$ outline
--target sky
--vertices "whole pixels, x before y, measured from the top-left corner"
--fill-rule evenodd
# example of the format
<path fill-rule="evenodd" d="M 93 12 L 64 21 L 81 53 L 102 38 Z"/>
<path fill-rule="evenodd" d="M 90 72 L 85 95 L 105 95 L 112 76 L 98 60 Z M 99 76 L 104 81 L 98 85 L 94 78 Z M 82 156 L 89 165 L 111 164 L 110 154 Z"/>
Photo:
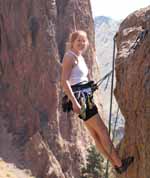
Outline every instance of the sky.
<path fill-rule="evenodd" d="M 134 11 L 147 6 L 150 5 L 150 0 L 89 0 L 91 1 L 93 17 L 97 16 L 101 16 L 102 15 L 110 17 L 115 20 L 121 20 L 127 17 L 130 13 L 134 12 Z"/>

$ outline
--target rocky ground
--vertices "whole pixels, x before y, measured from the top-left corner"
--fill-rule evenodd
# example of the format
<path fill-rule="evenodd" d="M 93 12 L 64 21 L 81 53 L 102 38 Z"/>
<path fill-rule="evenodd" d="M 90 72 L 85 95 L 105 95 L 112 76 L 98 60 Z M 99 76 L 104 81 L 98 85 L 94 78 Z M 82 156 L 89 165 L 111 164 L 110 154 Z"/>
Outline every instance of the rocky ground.
<path fill-rule="evenodd" d="M 21 159 L 21 155 L 20 151 L 16 148 L 15 144 L 13 144 L 12 135 L 9 133 L 7 131 L 5 127 L 4 121 L 1 118 L 0 120 L 0 146 L 0 178 L 34 178 L 31 173 L 30 170 L 26 169 L 23 168 L 23 166 L 19 160 Z"/>
<path fill-rule="evenodd" d="M 14 163 L 9 163 L 5 161 L 1 158 L 0 159 L 0 171 L 1 169 L 0 174 L 0 178 L 36 178 L 32 176 L 29 170 L 23 170 L 19 168 L 18 169 Z"/>

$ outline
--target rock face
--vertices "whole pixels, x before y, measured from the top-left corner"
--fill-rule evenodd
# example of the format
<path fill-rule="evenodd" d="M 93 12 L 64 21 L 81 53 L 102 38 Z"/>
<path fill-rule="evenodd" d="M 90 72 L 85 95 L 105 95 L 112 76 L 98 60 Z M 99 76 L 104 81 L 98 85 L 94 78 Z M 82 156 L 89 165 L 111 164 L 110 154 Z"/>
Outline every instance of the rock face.
<path fill-rule="evenodd" d="M 147 8 L 139 10 L 132 14 L 127 17 L 122 23 L 119 30 L 117 38 L 117 46 L 118 50 L 116 62 L 116 80 L 117 80 L 115 92 L 116 97 L 122 112 L 126 121 L 125 126 L 125 136 L 123 140 L 122 140 L 120 152 L 121 157 L 124 157 L 128 155 L 134 155 L 135 159 L 134 164 L 129 168 L 128 173 L 119 177 L 134 178 L 146 178 L 150 177 L 150 166 L 149 162 L 150 158 L 150 147 L 148 143 L 150 143 L 150 121 L 149 123 L 150 115 L 150 44 L 150 5 Z M 140 32 L 147 29 L 146 34 Z M 140 38 L 136 39 L 140 33 Z"/>
<path fill-rule="evenodd" d="M 75 178 L 79 177 L 80 167 L 80 163 L 84 161 L 84 154 L 87 146 L 91 141 L 88 134 L 81 121 L 71 114 L 62 113 L 61 106 L 61 97 L 62 93 L 60 85 L 61 62 L 65 49 L 65 43 L 68 37 L 69 33 L 73 31 L 75 27 L 87 31 L 90 43 L 90 47 L 85 56 L 87 59 L 87 63 L 90 69 L 90 74 L 92 78 L 96 78 L 98 69 L 95 60 L 94 33 L 90 2 L 89 0 L 78 0 L 74 1 L 70 0 L 26 0 L 18 1 L 0 0 L 0 99 L 0 123 L 5 121 L 4 127 L 6 127 L 8 132 L 12 134 L 12 140 L 17 150 L 22 153 L 21 161 L 26 161 L 28 165 L 31 169 L 34 175 L 46 178 Z"/>

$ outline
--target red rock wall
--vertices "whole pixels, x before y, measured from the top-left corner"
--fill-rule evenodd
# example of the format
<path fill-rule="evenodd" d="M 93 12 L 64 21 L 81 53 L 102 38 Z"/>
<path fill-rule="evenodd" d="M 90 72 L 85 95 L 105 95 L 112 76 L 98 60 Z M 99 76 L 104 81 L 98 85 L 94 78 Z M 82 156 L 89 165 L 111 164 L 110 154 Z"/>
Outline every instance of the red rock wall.
<path fill-rule="evenodd" d="M 0 118 L 4 120 L 9 132 L 13 134 L 14 142 L 17 148 L 23 152 L 23 161 L 26 160 L 34 175 L 46 178 L 71 178 L 78 177 L 80 164 L 84 159 L 84 152 L 90 139 L 85 129 L 80 121 L 75 116 L 63 114 L 60 107 L 61 101 L 61 96 L 62 92 L 60 86 L 61 61 L 64 53 L 65 43 L 70 32 L 74 30 L 74 21 L 77 29 L 86 30 L 90 41 L 90 47 L 86 55 L 88 65 L 94 72 L 90 71 L 91 77 L 96 78 L 97 74 L 97 65 L 95 62 L 95 55 L 93 21 L 91 11 L 90 0 L 83 1 L 79 0 L 74 1 L 68 0 L 26 0 L 18 1 L 0 0 L 0 99 Z M 73 19 L 74 15 L 75 13 L 75 22 Z"/>
<path fill-rule="evenodd" d="M 150 158 L 150 149 L 149 145 L 150 141 L 150 121 L 149 123 L 150 115 L 150 80 L 150 42 L 150 6 L 134 13 L 127 17 L 122 23 L 120 27 L 117 39 L 117 46 L 118 50 L 116 62 L 116 80 L 117 80 L 115 92 L 116 97 L 122 112 L 125 118 L 125 136 L 121 143 L 120 156 L 124 157 L 128 155 L 133 155 L 135 158 L 134 164 L 129 168 L 128 172 L 119 177 L 126 178 L 146 178 L 150 177 L 150 166 L 149 162 Z M 141 31 L 146 29 L 149 31 L 143 40 L 139 41 L 139 38 L 137 41 L 138 47 L 137 45 L 136 49 L 131 48 L 136 40 L 138 35 Z"/>

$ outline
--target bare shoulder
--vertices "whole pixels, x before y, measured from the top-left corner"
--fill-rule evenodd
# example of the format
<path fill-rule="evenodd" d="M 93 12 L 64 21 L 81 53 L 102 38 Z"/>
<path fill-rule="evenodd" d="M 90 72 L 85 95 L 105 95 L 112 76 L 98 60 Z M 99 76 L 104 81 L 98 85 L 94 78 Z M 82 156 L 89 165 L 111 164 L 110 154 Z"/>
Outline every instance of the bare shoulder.
<path fill-rule="evenodd" d="M 74 60 L 73 56 L 66 54 L 65 54 L 63 59 L 62 66 L 62 78 L 61 76 L 62 80 L 61 78 L 62 82 L 68 80 L 70 76 L 72 70 L 74 66 Z"/>
<path fill-rule="evenodd" d="M 76 62 L 75 58 L 71 55 L 67 53 L 64 55 L 63 61 L 63 65 L 72 66 L 73 67 L 74 66 Z"/>

